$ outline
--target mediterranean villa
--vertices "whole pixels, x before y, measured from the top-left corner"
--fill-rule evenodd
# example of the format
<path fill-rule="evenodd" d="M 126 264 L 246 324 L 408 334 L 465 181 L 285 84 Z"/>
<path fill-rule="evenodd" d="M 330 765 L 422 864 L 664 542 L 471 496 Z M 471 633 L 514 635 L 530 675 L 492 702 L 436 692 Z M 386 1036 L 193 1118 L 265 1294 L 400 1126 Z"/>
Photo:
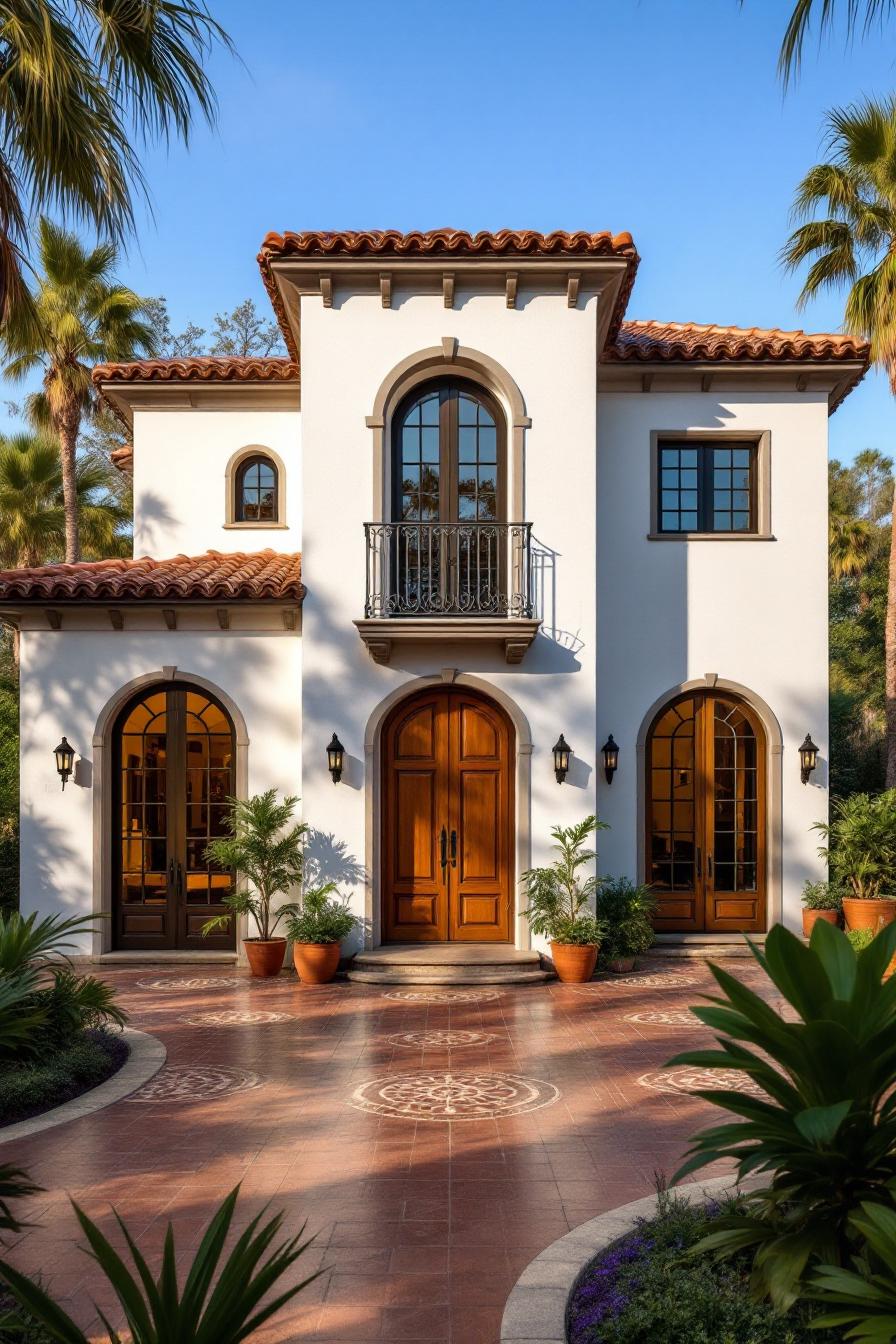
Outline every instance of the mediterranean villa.
<path fill-rule="evenodd" d="M 520 874 L 549 857 L 550 829 L 596 812 L 609 829 L 599 835 L 599 871 L 653 883 L 659 938 L 675 944 L 723 942 L 779 921 L 798 929 L 802 883 L 823 876 L 812 826 L 827 810 L 827 419 L 867 370 L 869 348 L 853 337 L 626 319 L 639 258 L 630 234 L 436 231 L 268 234 L 258 257 L 289 354 L 283 358 L 187 358 L 98 366 L 97 392 L 127 427 L 131 446 L 115 456 L 134 483 L 134 557 L 0 573 L 0 615 L 21 631 L 21 909 L 105 914 L 86 955 L 236 957 L 242 931 L 200 936 L 237 875 L 208 865 L 206 843 L 222 829 L 226 797 L 273 789 L 300 796 L 315 871 L 336 881 L 364 922 L 346 952 L 372 975 L 391 945 L 448 944 L 455 960 L 496 952 L 537 960 L 521 902 Z M 61 790 L 52 752 L 63 735 L 75 752 L 72 776 Z"/>

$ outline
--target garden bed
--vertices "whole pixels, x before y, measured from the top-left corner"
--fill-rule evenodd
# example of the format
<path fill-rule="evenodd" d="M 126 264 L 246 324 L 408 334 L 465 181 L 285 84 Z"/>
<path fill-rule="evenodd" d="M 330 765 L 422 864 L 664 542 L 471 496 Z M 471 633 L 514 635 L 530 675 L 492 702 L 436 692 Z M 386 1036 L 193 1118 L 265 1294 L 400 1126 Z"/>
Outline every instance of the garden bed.
<path fill-rule="evenodd" d="M 80 1096 L 106 1081 L 120 1069 L 128 1058 L 129 1048 L 122 1034 L 101 1028 L 92 1028 L 84 1031 L 76 1041 L 50 1058 L 42 1058 L 32 1063 L 24 1062 L 5 1066 L 0 1076 L 0 1128 L 34 1117 Z"/>
<path fill-rule="evenodd" d="M 707 1256 L 691 1257 L 689 1251 L 710 1229 L 713 1217 L 734 1204 L 689 1205 L 672 1194 L 661 1194 L 656 1217 L 639 1221 L 631 1232 L 600 1252 L 583 1270 L 568 1301 L 568 1344 L 680 1344 L 684 1339 L 690 1344 L 832 1344 L 843 1339 L 841 1333 L 809 1328 L 813 1308 L 801 1302 L 782 1316 L 765 1303 L 754 1302 L 749 1293 L 749 1260 L 744 1258 L 723 1262 Z"/>

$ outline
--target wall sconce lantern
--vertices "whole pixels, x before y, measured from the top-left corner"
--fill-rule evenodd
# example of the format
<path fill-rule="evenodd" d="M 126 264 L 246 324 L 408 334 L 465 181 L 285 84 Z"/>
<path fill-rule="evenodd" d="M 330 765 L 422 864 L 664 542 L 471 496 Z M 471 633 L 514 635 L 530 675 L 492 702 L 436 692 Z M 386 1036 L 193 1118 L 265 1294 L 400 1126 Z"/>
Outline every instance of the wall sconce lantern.
<path fill-rule="evenodd" d="M 334 731 L 327 749 L 328 768 L 335 784 L 341 780 L 344 760 L 344 748 Z"/>
<path fill-rule="evenodd" d="M 60 777 L 63 791 L 67 781 L 71 776 L 73 769 L 75 752 L 64 735 L 60 743 L 54 750 L 54 754 L 57 771 Z"/>
<path fill-rule="evenodd" d="M 618 768 L 619 748 L 614 739 L 611 733 L 601 750 L 604 758 L 604 763 L 605 775 L 607 783 L 611 785 L 613 776 Z"/>
<path fill-rule="evenodd" d="M 573 753 L 562 733 L 553 748 L 553 753 L 555 776 L 558 784 L 562 784 L 569 770 L 570 758 Z"/>
<path fill-rule="evenodd" d="M 808 783 L 811 773 L 816 768 L 817 762 L 818 748 L 808 733 L 799 749 L 801 772 L 801 781 L 804 785 Z"/>

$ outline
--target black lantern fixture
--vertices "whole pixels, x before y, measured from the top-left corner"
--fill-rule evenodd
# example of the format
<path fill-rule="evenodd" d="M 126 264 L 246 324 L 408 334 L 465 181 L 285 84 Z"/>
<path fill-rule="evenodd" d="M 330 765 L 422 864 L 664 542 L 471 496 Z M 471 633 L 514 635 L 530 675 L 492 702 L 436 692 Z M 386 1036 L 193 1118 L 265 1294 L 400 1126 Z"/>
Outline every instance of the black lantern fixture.
<path fill-rule="evenodd" d="M 611 785 L 613 776 L 618 768 L 619 748 L 614 739 L 611 733 L 601 750 L 603 755 L 605 775 L 607 783 Z"/>
<path fill-rule="evenodd" d="M 67 781 L 72 775 L 75 752 L 68 742 L 66 736 L 63 736 L 60 743 L 54 750 L 56 768 L 61 780 L 63 791 Z"/>
<path fill-rule="evenodd" d="M 801 781 L 804 785 L 808 783 L 811 774 L 817 764 L 818 748 L 811 738 L 808 732 L 799 749 L 801 772 Z"/>
<path fill-rule="evenodd" d="M 568 772 L 572 751 L 562 733 L 553 748 L 553 753 L 555 776 L 558 784 L 562 784 Z"/>
<path fill-rule="evenodd" d="M 334 731 L 327 749 L 328 768 L 333 779 L 334 784 L 340 781 L 342 774 L 344 759 L 344 748 Z"/>

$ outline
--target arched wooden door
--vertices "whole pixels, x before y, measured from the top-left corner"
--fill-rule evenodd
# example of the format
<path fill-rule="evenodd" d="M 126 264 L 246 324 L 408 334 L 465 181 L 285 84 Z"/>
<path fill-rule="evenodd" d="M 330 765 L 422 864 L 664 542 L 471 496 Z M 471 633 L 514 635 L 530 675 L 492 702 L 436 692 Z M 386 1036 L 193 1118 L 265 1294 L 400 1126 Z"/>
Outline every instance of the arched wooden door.
<path fill-rule="evenodd" d="M 766 741 L 762 724 L 753 710 L 736 697 L 715 691 L 684 694 L 661 709 L 648 734 L 646 761 L 647 878 L 659 903 L 655 924 L 658 931 L 758 932 L 766 929 Z"/>
<path fill-rule="evenodd" d="M 433 688 L 400 703 L 387 718 L 382 735 L 382 862 L 381 877 L 383 941 L 397 943 L 444 941 L 510 942 L 513 886 L 513 727 L 500 707 L 473 692 L 452 687 Z"/>
<path fill-rule="evenodd" d="M 210 840 L 225 834 L 226 798 L 234 794 L 235 741 L 232 722 L 223 707 L 207 693 L 181 685 L 144 691 L 125 706 L 114 727 L 113 758 L 118 764 L 113 814 L 114 878 L 113 908 L 115 948 L 218 950 L 235 947 L 235 927 L 203 938 L 201 928 L 211 916 L 224 912 L 222 898 L 234 889 L 234 874 L 206 861 L 205 850 Z"/>

